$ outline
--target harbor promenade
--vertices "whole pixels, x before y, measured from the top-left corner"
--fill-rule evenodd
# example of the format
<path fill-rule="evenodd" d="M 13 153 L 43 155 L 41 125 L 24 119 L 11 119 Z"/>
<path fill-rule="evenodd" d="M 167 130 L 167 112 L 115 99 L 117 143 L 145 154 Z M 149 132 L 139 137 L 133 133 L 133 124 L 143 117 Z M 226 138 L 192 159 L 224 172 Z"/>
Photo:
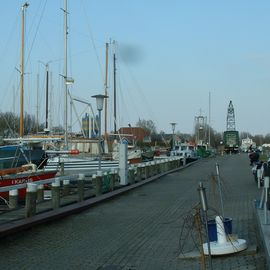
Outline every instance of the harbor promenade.
<path fill-rule="evenodd" d="M 266 269 L 266 258 L 260 237 L 254 205 L 254 200 L 260 198 L 261 191 L 257 187 L 252 176 L 247 155 L 243 154 L 204 159 L 174 173 L 169 174 L 108 201 L 102 202 L 87 210 L 56 221 L 49 222 L 1 239 L 0 246 L 0 261 L 1 269 L 56 269 L 137 270 L 203 269 L 198 250 L 199 242 L 193 217 L 200 198 L 197 189 L 200 181 L 205 185 L 209 208 L 208 214 L 210 219 L 220 212 L 220 200 L 216 183 L 216 176 L 215 164 L 219 163 L 223 192 L 224 210 L 225 216 L 232 218 L 232 233 L 237 234 L 239 238 L 247 240 L 248 246 L 247 250 L 237 254 L 212 258 L 213 269 L 225 270 L 230 269 L 258 269 L 262 270 Z M 209 262 L 206 257 L 207 268 Z"/>

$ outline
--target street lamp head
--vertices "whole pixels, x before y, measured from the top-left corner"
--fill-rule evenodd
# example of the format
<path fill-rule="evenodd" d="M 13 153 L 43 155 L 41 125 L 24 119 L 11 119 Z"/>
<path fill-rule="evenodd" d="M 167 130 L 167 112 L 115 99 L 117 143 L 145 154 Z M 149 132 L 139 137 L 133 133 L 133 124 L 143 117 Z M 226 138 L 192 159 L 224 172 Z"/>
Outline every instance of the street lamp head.
<path fill-rule="evenodd" d="M 173 130 L 175 130 L 175 127 L 177 123 L 173 122 L 171 123 L 170 123 L 172 127 Z"/>
<path fill-rule="evenodd" d="M 102 111 L 103 109 L 103 107 L 104 99 L 109 97 L 107 95 L 97 94 L 99 95 L 94 95 L 91 97 L 96 99 L 97 109 L 98 111 Z"/>
<path fill-rule="evenodd" d="M 65 80 L 65 84 L 68 85 L 72 85 L 74 83 L 74 79 L 70 77 L 66 77 Z"/>

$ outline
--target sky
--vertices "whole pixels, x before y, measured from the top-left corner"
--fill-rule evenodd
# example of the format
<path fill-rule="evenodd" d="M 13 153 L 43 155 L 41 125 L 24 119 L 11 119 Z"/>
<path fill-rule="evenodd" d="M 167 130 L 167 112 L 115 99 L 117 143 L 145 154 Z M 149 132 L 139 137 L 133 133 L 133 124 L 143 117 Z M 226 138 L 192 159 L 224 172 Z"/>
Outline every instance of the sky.
<path fill-rule="evenodd" d="M 270 1 L 232 0 L 221 1 L 207 0 L 135 0 L 68 0 L 68 76 L 74 78 L 74 84 L 68 87 L 71 95 L 90 101 L 95 112 L 96 105 L 92 95 L 104 93 L 105 69 L 105 44 L 110 42 L 108 82 L 108 128 L 113 131 L 113 54 L 116 54 L 116 95 L 117 127 L 135 125 L 139 119 L 152 120 L 159 131 L 171 133 L 171 122 L 177 123 L 175 131 L 183 133 L 194 133 L 195 117 L 201 115 L 206 117 L 212 128 L 218 132 L 226 131 L 227 108 L 231 99 L 234 106 L 236 127 L 239 132 L 248 132 L 253 135 L 270 133 L 270 125 L 267 120 L 270 109 L 270 30 Z M 38 117 L 40 122 L 45 122 L 45 63 L 49 63 L 50 85 L 50 125 L 63 124 L 64 106 L 63 68 L 64 64 L 64 37 L 63 0 L 29 0 L 25 18 L 25 112 Z M 19 114 L 19 83 L 21 32 L 21 7 L 24 2 L 16 0 L 6 1 L 1 0 L 0 33 L 0 70 L 1 74 L 0 99 L 1 112 L 12 111 Z M 80 117 L 89 110 L 81 103 L 74 103 L 71 120 L 74 130 L 79 127 L 76 115 Z"/>

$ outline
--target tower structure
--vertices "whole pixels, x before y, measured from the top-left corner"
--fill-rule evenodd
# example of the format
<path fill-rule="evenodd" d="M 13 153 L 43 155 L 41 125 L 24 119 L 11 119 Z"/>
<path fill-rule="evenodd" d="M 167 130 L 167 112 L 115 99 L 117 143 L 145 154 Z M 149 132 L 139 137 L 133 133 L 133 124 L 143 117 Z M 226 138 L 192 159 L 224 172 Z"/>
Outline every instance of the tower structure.
<path fill-rule="evenodd" d="M 198 145 L 202 145 L 206 143 L 207 141 L 207 117 L 203 116 L 200 113 L 200 115 L 195 117 L 195 136 L 196 144 Z"/>
<path fill-rule="evenodd" d="M 227 129 L 225 130 L 230 131 L 234 131 L 236 130 L 235 123 L 235 117 L 234 108 L 231 100 L 229 103 L 229 104 L 227 112 L 227 125 L 226 123 Z"/>
<path fill-rule="evenodd" d="M 240 142 L 239 137 L 239 133 L 236 129 L 235 124 L 235 117 L 234 108 L 232 102 L 230 100 L 227 112 L 226 131 L 224 132 L 223 137 L 223 141 L 224 151 L 227 153 L 238 153 L 239 151 L 239 144 Z"/>

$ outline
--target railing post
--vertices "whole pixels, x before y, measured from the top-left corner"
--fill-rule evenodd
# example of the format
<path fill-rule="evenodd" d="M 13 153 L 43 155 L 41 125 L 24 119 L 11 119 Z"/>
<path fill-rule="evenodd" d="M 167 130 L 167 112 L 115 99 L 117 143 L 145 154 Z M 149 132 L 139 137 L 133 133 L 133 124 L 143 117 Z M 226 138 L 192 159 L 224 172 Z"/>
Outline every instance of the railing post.
<path fill-rule="evenodd" d="M 100 196 L 102 193 L 102 171 L 97 171 L 97 175 L 94 175 L 92 176 L 94 185 L 95 185 L 95 194 L 96 196 Z"/>
<path fill-rule="evenodd" d="M 78 193 L 78 201 L 80 202 L 84 200 L 84 185 L 85 175 L 83 174 L 79 174 L 78 177 L 77 185 Z"/>
<path fill-rule="evenodd" d="M 153 171 L 153 176 L 157 174 L 157 165 L 156 161 L 152 161 L 153 170 L 152 173 Z"/>
<path fill-rule="evenodd" d="M 181 162 L 180 158 L 177 158 L 177 167 L 180 167 L 181 166 Z"/>
<path fill-rule="evenodd" d="M 138 182 L 142 180 L 142 166 L 143 165 L 139 164 L 136 169 L 136 181 Z"/>
<path fill-rule="evenodd" d="M 149 177 L 150 173 L 150 167 L 148 161 L 145 166 L 145 179 L 147 179 Z"/>
<path fill-rule="evenodd" d="M 43 184 L 39 184 L 37 187 L 37 201 L 38 203 L 43 201 L 44 199 L 44 186 Z"/>
<path fill-rule="evenodd" d="M 60 206 L 60 180 L 56 178 L 55 180 L 56 181 L 52 183 L 51 191 L 52 193 L 52 208 L 55 209 L 59 208 Z"/>
<path fill-rule="evenodd" d="M 110 191 L 113 191 L 114 189 L 115 181 L 116 177 L 116 173 L 114 169 L 111 169 L 110 174 Z"/>
<path fill-rule="evenodd" d="M 25 215 L 26 217 L 30 217 L 36 214 L 36 207 L 37 189 L 37 184 L 31 183 L 27 183 L 26 194 L 26 200 L 25 205 L 26 211 Z"/>
<path fill-rule="evenodd" d="M 17 209 L 18 207 L 18 189 L 13 189 L 15 190 L 10 190 L 9 193 L 9 205 L 8 205 L 10 209 Z"/>
<path fill-rule="evenodd" d="M 63 180 L 63 196 L 68 196 L 70 193 L 70 180 L 66 179 L 67 180 Z"/>
<path fill-rule="evenodd" d="M 168 168 L 168 158 L 166 158 L 164 162 L 164 168 L 163 166 L 164 172 L 167 172 Z"/>
<path fill-rule="evenodd" d="M 155 161 L 156 165 L 156 173 L 159 174 L 160 174 L 160 160 L 157 160 Z"/>
<path fill-rule="evenodd" d="M 183 166 L 187 165 L 186 164 L 186 157 L 184 155 L 183 162 Z"/>
<path fill-rule="evenodd" d="M 128 170 L 128 180 L 129 184 L 134 184 L 135 180 L 134 168 L 132 167 L 131 166 Z"/>
<path fill-rule="evenodd" d="M 64 175 L 64 162 L 60 162 L 60 175 Z"/>

